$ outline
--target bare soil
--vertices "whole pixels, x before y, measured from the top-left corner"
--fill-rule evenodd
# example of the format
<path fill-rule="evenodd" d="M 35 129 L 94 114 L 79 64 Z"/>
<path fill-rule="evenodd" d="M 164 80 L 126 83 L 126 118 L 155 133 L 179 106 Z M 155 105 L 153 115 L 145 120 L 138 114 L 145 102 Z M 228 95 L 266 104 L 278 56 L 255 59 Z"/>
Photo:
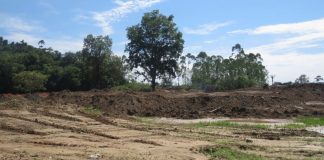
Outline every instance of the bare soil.
<path fill-rule="evenodd" d="M 51 93 L 46 99 L 50 104 L 61 103 L 70 103 L 85 106 L 93 106 L 101 108 L 107 116 L 143 116 L 166 117 L 189 119 L 197 118 L 216 117 L 222 116 L 225 117 L 236 117 L 269 118 L 283 118 L 301 116 L 324 116 L 324 84 L 308 84 L 303 85 L 281 88 L 275 88 L 267 90 L 244 90 L 228 92 L 216 92 L 212 93 L 192 92 L 182 92 L 163 90 L 154 93 L 148 92 L 113 92 L 101 91 L 79 92 L 61 92 Z"/>
<path fill-rule="evenodd" d="M 198 151 L 202 148 L 220 146 L 225 146 L 245 153 L 258 155 L 268 159 L 324 159 L 324 139 L 323 134 L 301 129 L 282 129 L 278 128 L 268 129 L 235 128 L 227 127 L 207 127 L 199 128 L 181 123 L 150 121 L 143 120 L 142 116 L 185 118 L 228 117 L 237 121 L 243 121 L 247 117 L 251 123 L 270 121 L 262 118 L 288 118 L 292 116 L 323 116 L 324 110 L 323 85 L 307 85 L 290 88 L 279 88 L 267 90 L 246 90 L 227 92 L 208 93 L 192 92 L 160 91 L 154 93 L 140 92 L 110 92 L 104 91 L 44 93 L 29 95 L 16 95 L 6 94 L 0 95 L 0 159 L 10 160 L 49 159 L 61 160 L 70 159 L 151 159 L 157 160 L 174 159 L 184 160 L 193 159 L 210 159 Z M 89 106 L 102 108 L 103 116 L 86 115 L 81 109 Z"/>

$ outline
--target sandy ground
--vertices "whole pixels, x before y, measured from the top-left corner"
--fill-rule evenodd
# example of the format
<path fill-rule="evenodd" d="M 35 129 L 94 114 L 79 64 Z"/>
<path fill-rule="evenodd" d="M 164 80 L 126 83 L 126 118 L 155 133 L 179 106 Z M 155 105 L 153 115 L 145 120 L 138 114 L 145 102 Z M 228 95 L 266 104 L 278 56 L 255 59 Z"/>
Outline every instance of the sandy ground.
<path fill-rule="evenodd" d="M 211 158 L 204 155 L 198 151 L 200 147 L 219 145 L 226 145 L 246 153 L 251 153 L 265 157 L 269 159 L 323 159 L 324 155 L 324 143 L 323 136 L 307 131 L 265 130 L 258 130 L 239 128 L 210 127 L 202 128 L 194 128 L 182 123 L 170 123 L 162 118 L 162 123 L 158 121 L 143 121 L 136 117 L 122 118 L 124 119 L 106 117 L 96 118 L 92 118 L 79 112 L 77 108 L 68 105 L 64 106 L 33 107 L 25 109 L 4 109 L 0 110 L 0 159 L 16 160 L 17 159 L 53 159 L 57 160 L 66 159 L 151 159 L 158 160 L 173 159 L 184 160 L 197 159 L 201 160 Z"/>
<path fill-rule="evenodd" d="M 79 159 L 152 159 L 156 160 L 173 159 L 206 159 L 205 156 L 192 150 L 192 148 L 210 144 L 209 142 L 197 140 L 188 140 L 187 138 L 175 136 L 168 136 L 159 132 L 144 131 L 137 129 L 129 129 L 132 127 L 122 127 L 122 126 L 106 124 L 84 116 L 71 113 L 59 113 L 56 111 L 44 111 L 40 110 L 32 112 L 31 111 L 1 110 L 0 115 L 1 130 L 0 131 L 0 159 Z"/>

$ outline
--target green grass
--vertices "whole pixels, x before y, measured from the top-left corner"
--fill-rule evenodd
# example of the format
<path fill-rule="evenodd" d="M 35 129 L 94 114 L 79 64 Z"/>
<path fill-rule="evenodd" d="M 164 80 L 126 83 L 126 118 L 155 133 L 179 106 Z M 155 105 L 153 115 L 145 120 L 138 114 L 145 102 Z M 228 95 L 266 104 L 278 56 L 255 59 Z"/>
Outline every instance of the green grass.
<path fill-rule="evenodd" d="M 218 159 L 235 160 L 261 160 L 265 159 L 263 157 L 252 154 L 244 153 L 240 151 L 235 150 L 228 147 L 215 147 L 211 148 L 205 148 L 200 150 L 200 152 L 204 153 L 206 155 L 210 156 L 212 160 L 213 159 L 218 160 Z"/>
<path fill-rule="evenodd" d="M 233 122 L 227 121 L 218 121 L 214 122 L 202 122 L 191 124 L 188 125 L 195 128 L 213 127 L 223 127 L 238 128 L 255 129 L 265 129 L 269 128 L 269 126 L 260 124 L 241 124 Z"/>
<path fill-rule="evenodd" d="M 79 111 L 90 116 L 97 117 L 99 117 L 103 115 L 103 112 L 98 108 L 92 106 L 88 106 L 83 108 Z"/>
<path fill-rule="evenodd" d="M 295 129 L 305 129 L 306 127 L 319 126 L 324 126 L 324 117 L 299 117 L 294 120 L 295 123 L 292 123 L 281 126 L 276 126 L 276 128 L 280 128 Z"/>
<path fill-rule="evenodd" d="M 299 117 L 294 121 L 305 124 L 307 127 L 314 126 L 324 126 L 324 117 Z"/>

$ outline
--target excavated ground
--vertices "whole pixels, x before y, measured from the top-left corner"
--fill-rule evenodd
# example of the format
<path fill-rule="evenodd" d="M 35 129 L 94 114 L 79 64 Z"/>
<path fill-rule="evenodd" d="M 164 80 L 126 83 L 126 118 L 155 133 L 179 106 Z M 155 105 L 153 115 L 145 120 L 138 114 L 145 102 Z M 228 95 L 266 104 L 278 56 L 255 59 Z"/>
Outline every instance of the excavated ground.
<path fill-rule="evenodd" d="M 223 116 L 228 117 L 242 117 L 265 118 L 283 118 L 299 116 L 324 116 L 324 85 L 318 84 L 308 84 L 304 85 L 280 88 L 275 88 L 267 90 L 244 90 L 228 92 L 216 92 L 212 93 L 192 92 L 182 92 L 163 90 L 154 93 L 148 92 L 109 92 L 104 91 L 76 92 L 60 92 L 52 93 L 45 99 L 49 104 L 62 103 L 70 103 L 85 106 L 92 106 L 101 108 L 108 116 L 149 116 L 168 117 L 190 119 L 196 118 L 215 117 Z"/>
<path fill-rule="evenodd" d="M 12 160 L 21 159 L 58 159 L 152 159 L 156 160 L 173 159 L 185 160 L 192 159 L 206 159 L 210 158 L 199 151 L 203 148 L 212 148 L 224 146 L 243 153 L 256 155 L 268 159 L 324 159 L 324 138 L 323 134 L 302 129 L 243 127 L 209 126 L 205 127 L 199 127 L 195 124 L 182 123 L 186 120 L 169 121 L 159 117 L 169 117 L 186 119 L 197 118 L 208 118 L 222 117 L 238 122 L 248 119 L 253 123 L 266 122 L 265 118 L 284 118 L 288 122 L 292 116 L 324 116 L 324 87 L 320 85 L 306 85 L 300 86 L 262 90 L 246 90 L 227 92 L 206 93 L 192 92 L 159 91 L 154 93 L 142 92 L 109 92 L 101 91 L 42 93 L 31 95 L 16 95 L 6 94 L 0 95 L 0 159 Z M 102 110 L 102 114 L 98 115 L 84 112 L 84 108 L 93 108 L 97 107 Z"/>

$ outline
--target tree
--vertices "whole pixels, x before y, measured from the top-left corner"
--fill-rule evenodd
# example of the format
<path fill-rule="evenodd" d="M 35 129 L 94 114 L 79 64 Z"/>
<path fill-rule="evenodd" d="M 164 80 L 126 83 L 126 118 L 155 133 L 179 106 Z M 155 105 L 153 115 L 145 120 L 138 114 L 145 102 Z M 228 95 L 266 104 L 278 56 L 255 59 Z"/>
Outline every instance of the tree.
<path fill-rule="evenodd" d="M 41 73 L 33 71 L 23 71 L 13 76 L 13 80 L 16 85 L 16 90 L 22 92 L 32 92 L 36 91 L 45 90 L 44 85 L 46 83 L 48 76 L 45 75 Z"/>
<path fill-rule="evenodd" d="M 86 89 L 110 87 L 125 83 L 124 75 L 125 75 L 124 67 L 120 58 L 111 54 L 111 40 L 107 35 L 106 37 L 100 36 L 96 37 L 89 35 L 86 39 L 84 49 L 75 53 L 71 52 L 66 53 L 62 56 L 61 52 L 51 49 L 53 48 L 42 48 L 45 43 L 42 39 L 37 48 L 30 45 L 23 41 L 7 43 L 9 42 L 1 37 L 0 38 L 0 93 L 19 92 L 31 92 L 45 89 L 48 91 L 58 91 L 66 89 L 75 90 L 82 90 Z M 33 82 L 38 83 L 41 78 L 42 80 L 42 75 L 46 75 L 46 82 L 38 84 L 43 86 L 38 88 Z"/>
<path fill-rule="evenodd" d="M 308 83 L 309 83 L 309 79 L 306 74 L 303 74 L 299 76 L 295 81 L 295 83 L 303 84 Z"/>
<path fill-rule="evenodd" d="M 128 62 L 132 70 L 133 69 L 142 68 L 136 72 L 138 75 L 142 75 L 146 80 L 151 82 L 151 87 L 153 92 L 155 90 L 156 82 L 156 78 L 162 78 L 165 74 L 170 75 L 173 79 L 175 76 L 175 74 L 178 69 L 177 61 L 181 55 L 183 48 L 184 41 L 182 38 L 182 33 L 178 29 L 173 21 L 173 15 L 167 16 L 160 14 L 158 10 L 154 10 L 154 11 L 144 14 L 140 23 L 136 25 L 127 28 L 127 36 L 130 42 L 126 45 L 125 52 L 129 52 Z"/>
<path fill-rule="evenodd" d="M 38 42 L 39 48 L 43 48 L 44 44 L 45 46 L 45 41 L 43 40 L 41 40 Z"/>
<path fill-rule="evenodd" d="M 186 74 L 187 70 L 186 65 L 186 56 L 181 56 L 180 59 L 179 67 L 180 66 L 177 72 L 178 78 L 178 86 L 180 85 L 179 82 L 181 76 L 182 78 L 182 80 L 185 85 L 186 85 Z"/>
<path fill-rule="evenodd" d="M 315 77 L 315 79 L 317 83 L 321 81 L 322 80 L 323 80 L 322 76 L 319 75 Z"/>
<path fill-rule="evenodd" d="M 272 82 L 272 86 L 274 82 L 275 75 L 270 75 L 270 76 Z"/>
<path fill-rule="evenodd" d="M 192 70 L 193 71 L 192 78 L 192 83 L 197 87 L 204 89 L 207 87 L 212 86 L 219 90 L 224 90 L 241 88 L 255 86 L 262 86 L 265 82 L 267 74 L 265 67 L 262 63 L 262 59 L 259 53 L 255 54 L 251 53 L 245 54 L 243 49 L 240 44 L 236 44 L 236 45 L 232 47 L 232 52 L 237 52 L 231 54 L 230 58 L 224 58 L 221 56 L 209 56 L 204 52 L 200 52 L 195 59 Z"/>
<path fill-rule="evenodd" d="M 98 36 L 96 37 L 90 34 L 84 40 L 84 44 L 82 52 L 82 56 L 83 66 L 82 70 L 83 78 L 83 82 L 86 86 L 84 87 L 88 89 L 92 88 L 96 88 L 100 89 L 106 87 L 107 87 L 105 80 L 105 68 L 104 67 L 107 60 L 112 53 L 111 49 L 112 45 L 112 40 L 108 37 L 110 36 Z"/>

